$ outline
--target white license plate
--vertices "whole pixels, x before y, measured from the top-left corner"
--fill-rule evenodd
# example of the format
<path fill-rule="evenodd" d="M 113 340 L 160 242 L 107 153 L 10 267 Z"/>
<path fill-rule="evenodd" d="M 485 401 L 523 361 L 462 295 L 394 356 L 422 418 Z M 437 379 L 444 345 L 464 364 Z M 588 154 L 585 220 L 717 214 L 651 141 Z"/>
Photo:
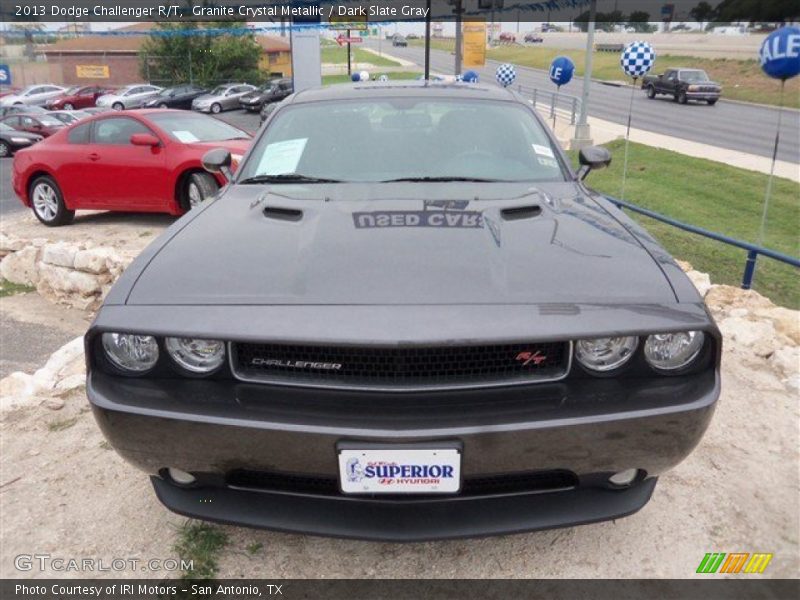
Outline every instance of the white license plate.
<path fill-rule="evenodd" d="M 416 449 L 342 449 L 339 453 L 339 467 L 341 491 L 345 493 L 366 493 L 370 494 L 389 493 L 399 494 L 432 493 L 457 493 L 460 488 L 460 464 L 461 458 L 459 450 L 450 448 L 438 449 Z"/>

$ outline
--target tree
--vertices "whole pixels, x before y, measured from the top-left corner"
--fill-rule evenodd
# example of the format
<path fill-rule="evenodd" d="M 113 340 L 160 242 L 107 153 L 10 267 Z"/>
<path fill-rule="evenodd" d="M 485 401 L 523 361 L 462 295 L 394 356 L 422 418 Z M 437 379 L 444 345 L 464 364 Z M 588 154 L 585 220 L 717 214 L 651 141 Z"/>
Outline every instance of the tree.
<path fill-rule="evenodd" d="M 657 28 L 649 23 L 649 13 L 642 11 L 633 11 L 628 18 L 627 26 L 633 28 L 638 33 L 650 33 Z"/>
<path fill-rule="evenodd" d="M 225 21 L 199 24 L 195 22 L 174 23 L 159 23 L 155 28 L 163 33 L 151 35 L 140 50 L 140 71 L 143 77 L 153 83 L 168 85 L 190 81 L 206 87 L 230 81 L 246 81 L 257 84 L 263 78 L 258 65 L 264 53 L 252 34 L 236 32 L 230 35 L 204 32 L 203 29 L 244 29 L 244 22 Z"/>
<path fill-rule="evenodd" d="M 696 21 L 701 23 L 709 21 L 714 17 L 716 10 L 707 2 L 702 0 L 698 5 L 691 9 L 689 13 L 691 18 Z"/>

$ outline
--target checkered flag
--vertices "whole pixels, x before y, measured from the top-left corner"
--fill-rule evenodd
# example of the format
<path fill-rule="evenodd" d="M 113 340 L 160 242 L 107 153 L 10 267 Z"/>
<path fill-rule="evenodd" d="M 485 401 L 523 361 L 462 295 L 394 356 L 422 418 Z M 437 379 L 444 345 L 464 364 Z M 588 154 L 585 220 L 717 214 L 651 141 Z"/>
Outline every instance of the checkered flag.
<path fill-rule="evenodd" d="M 515 81 L 516 77 L 516 72 L 513 65 L 505 63 L 499 66 L 496 71 L 496 79 L 499 84 L 504 87 L 507 87 Z"/>
<path fill-rule="evenodd" d="M 463 75 L 461 74 L 459 74 L 455 76 L 455 81 L 458 82 L 463 82 L 464 80 Z"/>
<path fill-rule="evenodd" d="M 634 78 L 639 78 L 649 72 L 655 62 L 656 56 L 655 50 L 647 42 L 639 41 L 634 41 L 625 48 L 620 59 L 621 69 L 628 75 Z"/>

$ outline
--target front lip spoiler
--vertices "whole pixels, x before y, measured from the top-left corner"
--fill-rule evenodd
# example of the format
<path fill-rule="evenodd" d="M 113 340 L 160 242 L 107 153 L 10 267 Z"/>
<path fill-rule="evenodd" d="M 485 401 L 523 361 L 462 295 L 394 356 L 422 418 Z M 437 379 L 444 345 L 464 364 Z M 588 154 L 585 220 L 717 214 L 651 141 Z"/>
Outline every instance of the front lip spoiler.
<path fill-rule="evenodd" d="M 623 490 L 612 490 L 596 487 L 585 487 L 563 492 L 521 494 L 472 498 L 451 497 L 409 501 L 376 500 L 344 496 L 333 497 L 281 492 L 248 491 L 226 488 L 180 488 L 158 477 L 150 477 L 157 496 L 169 510 L 184 516 L 234 525 L 331 537 L 378 541 L 407 542 L 501 535 L 585 524 L 619 518 L 635 513 L 649 501 L 658 479 L 650 478 Z"/>

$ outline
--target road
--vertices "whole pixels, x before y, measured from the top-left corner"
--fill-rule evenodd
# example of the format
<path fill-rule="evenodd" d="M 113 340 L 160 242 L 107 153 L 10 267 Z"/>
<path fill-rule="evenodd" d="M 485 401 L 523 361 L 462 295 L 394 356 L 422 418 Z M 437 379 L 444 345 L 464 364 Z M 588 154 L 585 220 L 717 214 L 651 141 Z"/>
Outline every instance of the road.
<path fill-rule="evenodd" d="M 665 96 L 651 101 L 638 89 L 634 95 L 632 127 L 710 145 L 768 157 L 772 156 L 778 113 L 776 108 L 721 101 L 714 106 L 697 103 L 680 105 Z M 590 90 L 589 115 L 597 118 L 622 124 L 626 123 L 632 89 L 593 83 Z M 778 158 L 789 162 L 800 163 L 800 111 L 786 110 L 784 114 Z M 517 66 L 517 78 L 515 85 L 552 91 L 556 90 L 545 72 Z M 431 71 L 448 75 L 453 74 L 454 58 L 448 52 L 431 50 Z M 422 69 L 424 64 L 424 51 L 422 47 L 390 47 L 388 54 L 419 64 Z M 487 60 L 487 67 L 477 69 L 483 82 L 494 82 L 494 75 L 498 62 Z M 563 89 L 565 93 L 580 96 L 583 81 L 575 79 Z M 378 50 L 378 41 L 366 41 L 366 47 Z"/>

